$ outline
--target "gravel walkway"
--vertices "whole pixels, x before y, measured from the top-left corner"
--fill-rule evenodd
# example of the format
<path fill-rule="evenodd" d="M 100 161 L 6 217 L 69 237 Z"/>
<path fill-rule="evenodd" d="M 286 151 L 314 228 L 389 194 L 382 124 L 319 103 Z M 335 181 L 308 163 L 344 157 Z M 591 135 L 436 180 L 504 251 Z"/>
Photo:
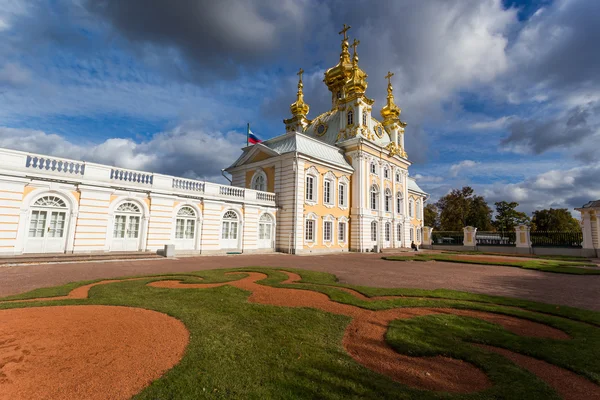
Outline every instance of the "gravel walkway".
<path fill-rule="evenodd" d="M 171 260 L 163 259 L 143 261 L 99 262 L 30 265 L 0 268 L 0 297 L 24 292 L 41 287 L 53 286 L 75 281 L 136 275 L 184 272 L 220 268 L 257 266 L 297 268 L 328 272 L 336 275 L 341 282 L 368 286 L 433 289 L 441 288 L 520 298 L 561 305 L 566 305 L 600 311 L 600 276 L 581 276 L 540 272 L 510 267 L 490 266 L 437 262 L 398 262 L 382 260 L 379 254 L 348 253 L 333 255 L 311 256 L 293 256 L 281 254 L 224 256 L 206 256 Z"/>

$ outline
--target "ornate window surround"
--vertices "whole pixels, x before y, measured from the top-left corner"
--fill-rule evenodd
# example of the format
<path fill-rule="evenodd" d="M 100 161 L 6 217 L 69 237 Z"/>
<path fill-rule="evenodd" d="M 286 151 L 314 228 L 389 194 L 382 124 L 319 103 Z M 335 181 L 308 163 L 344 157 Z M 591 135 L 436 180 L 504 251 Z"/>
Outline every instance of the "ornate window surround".
<path fill-rule="evenodd" d="M 267 180 L 267 176 L 265 172 L 262 168 L 259 167 L 254 173 L 251 180 L 250 184 L 250 188 L 254 190 L 262 191 L 266 191 L 267 189 L 268 184 Z M 257 189 L 255 188 L 256 180 L 260 178 L 264 179 L 263 180 L 264 188 L 262 189 Z"/>
<path fill-rule="evenodd" d="M 322 242 L 325 246 L 330 247 L 334 244 L 334 237 L 336 232 L 335 229 L 335 218 L 331 215 L 325 215 L 324 217 L 323 215 L 322 234 Z M 330 240 L 326 240 L 326 239 L 325 231 L 326 225 L 330 226 L 330 230 L 329 235 Z"/>
<path fill-rule="evenodd" d="M 311 205 L 315 205 L 318 203 L 319 195 L 319 177 L 320 175 L 317 169 L 313 165 L 305 170 L 305 203 Z M 313 192 L 312 199 L 307 198 L 308 191 L 308 187 L 306 185 L 309 176 L 313 178 Z"/>
<path fill-rule="evenodd" d="M 323 203 L 327 208 L 331 208 L 335 207 L 336 201 L 336 184 L 337 180 L 335 175 L 329 170 L 325 175 L 323 181 Z M 325 193 L 325 188 L 326 182 L 329 182 L 330 191 L 329 196 L 329 201 L 326 201 L 325 197 L 326 191 Z"/>
<path fill-rule="evenodd" d="M 317 241 L 318 223 L 318 219 L 316 214 L 311 212 L 305 216 L 304 223 L 304 244 L 309 247 L 313 247 Z M 312 239 L 307 239 L 308 234 L 307 225 L 308 227 L 307 221 L 313 221 L 312 228 Z"/>
<path fill-rule="evenodd" d="M 349 179 L 345 176 L 343 176 L 338 179 L 338 186 L 343 186 L 344 188 L 344 196 L 343 201 L 344 202 L 340 201 L 339 192 L 339 187 L 338 190 L 338 207 L 343 210 L 347 209 L 349 204 Z"/>

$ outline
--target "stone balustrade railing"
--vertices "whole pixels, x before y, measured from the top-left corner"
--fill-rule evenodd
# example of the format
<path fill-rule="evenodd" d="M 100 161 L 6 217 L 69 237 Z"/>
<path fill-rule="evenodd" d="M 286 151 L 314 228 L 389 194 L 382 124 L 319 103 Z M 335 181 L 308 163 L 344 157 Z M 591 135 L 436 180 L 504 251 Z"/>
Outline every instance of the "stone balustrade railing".
<path fill-rule="evenodd" d="M 26 168 L 30 168 L 45 171 L 51 171 L 60 173 L 80 175 L 84 175 L 85 169 L 85 163 L 71 160 L 47 157 L 48 156 L 27 155 L 25 164 Z"/>
<path fill-rule="evenodd" d="M 207 198 L 239 200 L 246 202 L 275 206 L 276 198 L 274 193 L 265 192 L 196 180 L 115 167 L 93 163 L 35 154 L 0 148 L 0 173 L 4 170 L 25 177 L 36 177 L 42 179 L 64 179 L 70 182 L 88 184 L 101 184 L 126 188 L 150 190 L 159 193 L 171 194 L 200 195 Z"/>

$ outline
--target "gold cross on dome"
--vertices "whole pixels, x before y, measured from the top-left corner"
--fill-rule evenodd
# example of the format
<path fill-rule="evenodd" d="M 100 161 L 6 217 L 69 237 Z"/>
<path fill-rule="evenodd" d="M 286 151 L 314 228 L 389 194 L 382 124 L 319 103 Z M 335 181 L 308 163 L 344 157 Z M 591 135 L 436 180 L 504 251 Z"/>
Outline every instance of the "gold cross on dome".
<path fill-rule="evenodd" d="M 339 33 L 339 34 L 343 34 L 343 40 L 347 40 L 348 38 L 346 32 L 352 27 L 343 23 L 343 28 Z"/>
<path fill-rule="evenodd" d="M 392 85 L 391 84 L 391 77 L 394 76 L 394 73 L 392 73 L 388 71 L 388 73 L 385 77 L 385 79 L 388 79 L 388 84 Z"/>
<path fill-rule="evenodd" d="M 297 74 L 299 76 L 299 80 L 302 81 L 302 76 L 304 72 L 304 71 L 301 67 L 299 71 Z"/>
<path fill-rule="evenodd" d="M 354 54 L 356 54 L 356 48 L 360 42 L 359 40 L 355 39 L 354 40 L 352 44 Z"/>

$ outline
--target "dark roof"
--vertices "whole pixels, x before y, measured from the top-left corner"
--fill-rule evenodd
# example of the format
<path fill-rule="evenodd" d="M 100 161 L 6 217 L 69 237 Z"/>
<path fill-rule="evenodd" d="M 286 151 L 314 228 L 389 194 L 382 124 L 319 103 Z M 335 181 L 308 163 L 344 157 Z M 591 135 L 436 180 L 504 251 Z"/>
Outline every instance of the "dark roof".
<path fill-rule="evenodd" d="M 595 207 L 600 208 L 600 200 L 595 200 L 597 201 L 591 201 L 582 206 L 582 208 L 593 208 Z"/>

